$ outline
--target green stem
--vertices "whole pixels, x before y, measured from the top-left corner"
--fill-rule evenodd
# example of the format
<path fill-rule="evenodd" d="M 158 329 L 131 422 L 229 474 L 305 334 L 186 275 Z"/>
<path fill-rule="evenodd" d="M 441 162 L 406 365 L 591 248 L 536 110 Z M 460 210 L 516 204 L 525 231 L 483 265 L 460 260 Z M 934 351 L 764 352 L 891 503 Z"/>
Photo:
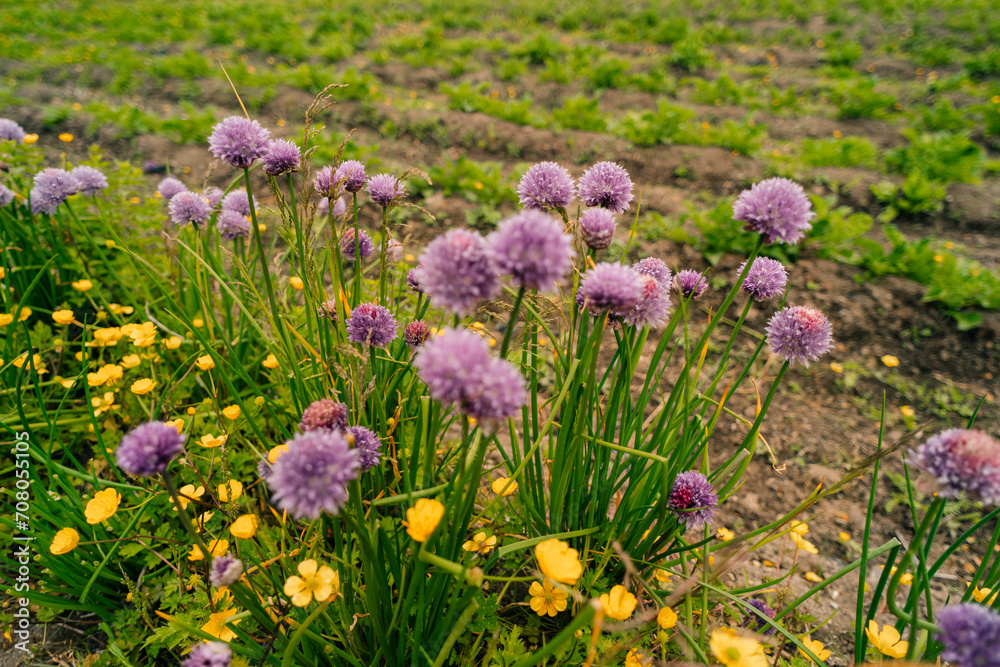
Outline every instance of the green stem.
<path fill-rule="evenodd" d="M 522 285 L 519 289 L 515 298 L 511 315 L 508 321 L 502 342 L 500 353 L 500 358 L 505 359 L 516 321 L 526 290 L 526 287 Z"/>
<path fill-rule="evenodd" d="M 902 578 L 914 554 L 914 549 L 922 549 L 923 538 L 939 509 L 945 502 L 945 498 L 939 497 L 933 500 L 924 518 L 917 528 L 909 547 L 904 554 L 897 567 L 896 571 L 891 580 L 886 595 L 886 601 L 889 609 L 897 618 L 931 632 L 937 632 L 938 628 L 932 624 L 918 618 L 916 612 L 912 613 L 900 608 L 896 600 L 896 594 Z"/>

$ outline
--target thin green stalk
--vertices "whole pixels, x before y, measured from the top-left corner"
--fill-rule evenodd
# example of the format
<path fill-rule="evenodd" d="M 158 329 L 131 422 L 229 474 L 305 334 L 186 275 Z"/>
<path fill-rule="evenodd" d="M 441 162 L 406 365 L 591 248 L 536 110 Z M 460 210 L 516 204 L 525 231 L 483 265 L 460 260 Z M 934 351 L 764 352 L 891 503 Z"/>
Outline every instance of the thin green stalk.
<path fill-rule="evenodd" d="M 501 358 L 505 359 L 513 331 L 515 327 L 517 317 L 527 288 L 523 284 L 518 290 L 513 306 L 511 314 L 507 324 L 502 342 L 500 353 Z"/>

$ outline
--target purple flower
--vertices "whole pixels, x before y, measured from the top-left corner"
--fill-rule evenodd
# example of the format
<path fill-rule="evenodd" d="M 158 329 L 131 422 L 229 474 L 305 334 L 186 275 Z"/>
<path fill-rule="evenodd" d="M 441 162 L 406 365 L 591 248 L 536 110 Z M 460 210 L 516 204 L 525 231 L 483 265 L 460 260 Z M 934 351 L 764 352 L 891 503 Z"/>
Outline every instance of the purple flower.
<path fill-rule="evenodd" d="M 431 335 L 430 327 L 422 321 L 412 321 L 405 327 L 403 336 L 405 344 L 411 349 L 422 346 Z"/>
<path fill-rule="evenodd" d="M 52 215 L 58 206 L 62 203 L 71 195 L 79 191 L 79 181 L 70 173 L 60 169 L 47 168 L 35 175 L 32 189 L 29 195 L 31 203 L 31 210 L 33 214 L 42 213 Z"/>
<path fill-rule="evenodd" d="M 267 483 L 274 493 L 272 501 L 279 509 L 289 512 L 295 519 L 308 518 L 316 519 L 324 510 L 336 515 L 348 498 L 347 485 L 357 477 L 360 465 L 358 450 L 351 449 L 340 431 L 324 429 L 317 429 L 298 435 L 287 443 L 289 448 L 274 463 Z"/>
<path fill-rule="evenodd" d="M 673 280 L 673 289 L 685 299 L 697 300 L 704 293 L 708 286 L 707 281 L 703 275 L 695 270 L 686 269 L 678 272 Z"/>
<path fill-rule="evenodd" d="M 207 201 L 212 208 L 218 206 L 224 195 L 224 192 L 220 189 L 214 186 L 210 186 L 201 191 L 201 197 Z"/>
<path fill-rule="evenodd" d="M 336 183 L 333 179 L 333 166 L 326 166 L 316 173 L 313 184 L 316 191 L 325 198 L 328 198 L 339 195 L 339 187 L 335 187 Z"/>
<path fill-rule="evenodd" d="M 0 140 L 5 140 L 22 141 L 25 135 L 25 132 L 21 126 L 14 121 L 4 118 L 0 118 Z"/>
<path fill-rule="evenodd" d="M 353 445 L 358 452 L 360 465 L 362 471 L 366 471 L 378 465 L 380 460 L 382 443 L 376 434 L 367 428 L 358 426 L 347 427 L 348 439 L 353 438 Z"/>
<path fill-rule="evenodd" d="M 181 662 L 181 667 L 230 667 L 232 656 L 232 652 L 227 643 L 220 641 L 201 642 L 194 646 L 186 659 Z"/>
<path fill-rule="evenodd" d="M 767 341 L 773 353 L 791 363 L 800 362 L 808 367 L 809 361 L 815 361 L 833 347 L 831 324 L 819 310 L 805 306 L 794 306 L 785 308 L 772 316 L 766 329 Z"/>
<path fill-rule="evenodd" d="M 1000 503 L 1000 443 L 985 433 L 977 430 L 949 429 L 931 437 L 916 449 L 910 451 L 910 463 L 934 480 L 937 493 L 943 497 L 955 497 L 965 493 L 972 498 L 990 505 Z"/>
<path fill-rule="evenodd" d="M 251 223 L 244 215 L 237 211 L 230 209 L 224 209 L 217 215 L 217 228 L 223 238 L 229 240 L 233 240 L 237 238 L 246 238 L 250 236 L 251 232 Z"/>
<path fill-rule="evenodd" d="M 337 321 L 337 305 L 335 299 L 328 299 L 328 300 L 321 302 L 317 309 L 317 313 L 320 318 L 330 319 L 332 323 Z"/>
<path fill-rule="evenodd" d="M 616 225 L 614 213 L 610 210 L 603 208 L 590 208 L 584 212 L 579 221 L 580 230 L 584 241 L 589 248 L 596 250 L 602 250 L 608 248 L 611 244 Z"/>
<path fill-rule="evenodd" d="M 395 318 L 387 308 L 373 303 L 362 303 L 355 308 L 346 322 L 346 328 L 350 342 L 384 348 L 397 337 Z"/>
<path fill-rule="evenodd" d="M 642 283 L 642 296 L 634 306 L 620 316 L 625 323 L 636 328 L 641 328 L 648 326 L 655 328 L 666 320 L 671 305 L 669 281 L 660 282 L 652 275 L 638 272 Z"/>
<path fill-rule="evenodd" d="M 342 217 L 347 211 L 347 206 L 343 197 L 338 197 L 334 203 L 333 216 L 336 217 Z M 329 199 L 325 197 L 321 198 L 317 207 L 318 213 L 324 216 L 328 215 L 330 211 L 329 203 Z"/>
<path fill-rule="evenodd" d="M 752 264 L 741 287 L 741 289 L 757 301 L 765 301 L 781 294 L 784 290 L 788 281 L 787 271 L 780 261 L 766 257 L 757 257 Z M 737 271 L 737 275 L 741 275 L 746 264 L 745 260 Z"/>
<path fill-rule="evenodd" d="M 186 191 L 177 194 L 171 198 L 168 207 L 171 218 L 176 225 L 183 226 L 189 223 L 199 226 L 205 222 L 210 217 L 212 210 L 208 203 L 197 194 Z"/>
<path fill-rule="evenodd" d="M 371 238 L 367 232 L 363 230 L 359 230 L 358 241 L 355 241 L 355 231 L 353 227 L 349 227 L 345 232 L 341 238 L 341 251 L 344 261 L 349 262 L 353 262 L 357 252 L 363 260 L 374 253 L 374 244 Z"/>
<path fill-rule="evenodd" d="M 662 260 L 654 257 L 647 257 L 633 264 L 632 268 L 639 274 L 651 276 L 658 282 L 669 288 L 669 284 L 671 277 L 671 271 Z"/>
<path fill-rule="evenodd" d="M 574 254 L 571 237 L 563 231 L 563 225 L 549 215 L 533 209 L 528 209 L 499 223 L 498 229 L 485 238 L 489 253 L 499 272 L 513 275 L 513 282 L 516 286 L 548 292 L 554 290 L 557 284 L 571 268 Z"/>
<path fill-rule="evenodd" d="M 633 198 L 632 190 L 633 184 L 626 170 L 619 165 L 611 162 L 600 162 L 595 164 L 580 177 L 578 184 L 579 197 L 587 207 L 599 207 L 620 213 L 628 210 L 630 202 Z"/>
<path fill-rule="evenodd" d="M 265 455 L 259 460 L 257 467 L 258 475 L 260 479 L 266 482 L 270 477 L 272 469 L 271 464 L 267 456 Z"/>
<path fill-rule="evenodd" d="M 418 294 L 424 294 L 421 281 L 422 271 L 422 267 L 419 265 L 409 270 L 407 277 L 407 284 L 409 288 Z"/>
<path fill-rule="evenodd" d="M 178 179 L 171 176 L 168 176 L 161 181 L 157 188 L 157 190 L 164 199 L 169 201 L 171 199 L 177 194 L 188 191 L 186 186 Z"/>
<path fill-rule="evenodd" d="M 520 181 L 517 191 L 521 205 L 526 208 L 545 210 L 567 208 L 574 197 L 575 185 L 568 171 L 560 165 L 554 162 L 540 162 L 529 168 Z"/>
<path fill-rule="evenodd" d="M 387 208 L 392 206 L 405 196 L 406 190 L 404 184 L 395 177 L 389 174 L 386 173 L 373 176 L 368 181 L 368 192 L 373 201 L 384 208 Z"/>
<path fill-rule="evenodd" d="M 209 149 L 214 156 L 221 159 L 232 167 L 242 169 L 250 167 L 255 160 L 263 158 L 268 153 L 269 132 L 257 122 L 240 116 L 230 116 L 216 125 L 209 139 Z"/>
<path fill-rule="evenodd" d="M 609 310 L 612 314 L 623 314 L 637 304 L 644 294 L 644 285 L 638 274 L 630 268 L 616 263 L 599 263 L 585 274 L 579 288 L 576 299 L 578 306 L 587 308 L 592 315 L 598 315 Z"/>
<path fill-rule="evenodd" d="M 755 632 L 760 632 L 765 636 L 770 635 L 775 633 L 775 628 L 764 621 L 761 615 L 765 616 L 770 619 L 775 619 L 776 611 L 768 606 L 763 600 L 755 599 L 747 600 L 747 604 L 760 614 L 750 610 L 746 610 L 741 626 Z"/>
<path fill-rule="evenodd" d="M 102 190 L 107 189 L 109 185 L 108 181 L 104 174 L 96 168 L 84 165 L 76 166 L 70 173 L 76 178 L 80 185 L 79 190 L 81 194 L 93 195 Z"/>
<path fill-rule="evenodd" d="M 287 140 L 280 139 L 269 141 L 267 152 L 262 158 L 262 168 L 268 175 L 275 176 L 299 171 L 301 164 L 301 156 L 299 148 L 295 143 Z"/>
<path fill-rule="evenodd" d="M 221 208 L 224 210 L 232 210 L 238 212 L 242 215 L 247 217 L 251 217 L 251 212 L 249 199 L 246 190 L 242 189 L 232 190 L 221 199 Z M 257 209 L 257 203 L 255 198 L 254 204 L 254 208 Z"/>
<path fill-rule="evenodd" d="M 6 186 L 0 182 L 0 208 L 5 207 L 12 203 L 15 197 L 14 193 Z"/>
<path fill-rule="evenodd" d="M 244 571 L 244 567 L 241 560 L 230 554 L 226 554 L 212 560 L 211 568 L 209 577 L 210 583 L 213 587 L 218 588 L 230 586 L 240 579 Z"/>
<path fill-rule="evenodd" d="M 936 622 L 941 631 L 937 638 L 945 647 L 940 658 L 959 667 L 1000 667 L 1000 651 L 997 646 L 1000 642 L 1000 614 L 984 606 L 972 603 L 960 603 L 940 610 L 936 616 Z"/>
<path fill-rule="evenodd" d="M 733 218 L 744 223 L 744 229 L 759 232 L 763 237 L 765 243 L 797 243 L 811 227 L 811 219 L 816 215 L 811 209 L 811 202 L 802 187 L 793 181 L 782 178 L 770 178 L 755 184 L 740 194 L 733 206 Z"/>
<path fill-rule="evenodd" d="M 329 399 L 318 399 L 310 404 L 304 411 L 299 426 L 300 430 L 307 432 L 318 429 L 330 429 L 343 430 L 347 428 L 348 410 L 346 404 Z"/>
<path fill-rule="evenodd" d="M 501 287 L 497 278 L 497 269 L 488 253 L 485 239 L 477 233 L 464 229 L 453 229 L 433 240 L 425 249 L 419 261 L 421 268 L 419 279 L 423 289 L 434 303 L 454 314 L 467 315 L 479 301 L 493 298 Z"/>
<path fill-rule="evenodd" d="M 181 453 L 186 435 L 179 434 L 175 426 L 157 421 L 152 421 L 139 426 L 124 436 L 116 451 L 116 458 L 119 467 L 130 475 L 147 477 L 164 472 L 171 461 Z"/>
<path fill-rule="evenodd" d="M 347 193 L 356 193 L 363 189 L 366 181 L 365 167 L 361 162 L 354 160 L 349 160 L 341 163 L 333 175 L 333 180 L 338 186 L 343 188 Z"/>
<path fill-rule="evenodd" d="M 685 524 L 687 528 L 700 528 L 713 519 L 715 509 L 718 504 L 718 497 L 704 474 L 693 470 L 680 473 L 676 478 L 668 500 L 668 508 L 676 514 L 679 521 Z"/>

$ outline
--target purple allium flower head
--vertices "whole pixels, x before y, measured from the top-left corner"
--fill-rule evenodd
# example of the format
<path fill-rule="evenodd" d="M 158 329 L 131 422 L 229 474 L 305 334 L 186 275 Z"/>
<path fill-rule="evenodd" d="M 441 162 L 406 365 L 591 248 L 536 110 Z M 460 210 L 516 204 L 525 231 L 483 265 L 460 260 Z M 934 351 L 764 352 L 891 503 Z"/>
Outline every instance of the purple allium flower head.
<path fill-rule="evenodd" d="M 25 135 L 25 132 L 21 126 L 14 121 L 4 118 L 0 118 L 0 140 L 5 140 L 22 141 Z"/>
<path fill-rule="evenodd" d="M 181 667 L 230 667 L 232 656 L 232 652 L 227 643 L 220 641 L 201 642 L 194 646 L 186 658 L 181 663 Z"/>
<path fill-rule="evenodd" d="M 517 190 L 521 205 L 526 208 L 543 210 L 564 209 L 568 207 L 574 196 L 575 187 L 574 182 L 567 170 L 555 162 L 540 162 L 529 168 L 520 181 Z"/>
<path fill-rule="evenodd" d="M 347 193 L 356 193 L 363 189 L 366 182 L 366 177 L 364 164 L 356 160 L 349 160 L 341 163 L 333 175 L 333 181 L 339 188 L 343 188 Z"/>
<path fill-rule="evenodd" d="M 583 240 L 590 249 L 601 250 L 608 248 L 611 244 L 616 227 L 615 215 L 612 211 L 604 208 L 590 208 L 583 213 L 579 221 L 579 225 Z"/>
<path fill-rule="evenodd" d="M 281 139 L 269 141 L 267 152 L 262 158 L 262 169 L 268 174 L 274 176 L 291 173 L 299 171 L 301 164 L 301 156 L 299 148 L 294 142 Z"/>
<path fill-rule="evenodd" d="M 0 184 L 0 208 L 5 207 L 12 203 L 15 197 L 14 193 L 8 187 L 1 183 Z"/>
<path fill-rule="evenodd" d="M 645 274 L 637 271 L 642 282 L 642 296 L 634 306 L 620 315 L 625 324 L 639 328 L 647 326 L 655 328 L 666 320 L 671 305 L 669 280 L 660 282 L 652 274 Z M 667 273 L 669 279 L 669 269 Z"/>
<path fill-rule="evenodd" d="M 405 196 L 406 192 L 405 185 L 397 178 L 387 173 L 383 173 L 371 177 L 368 181 L 368 193 L 374 202 L 385 208 L 392 206 Z"/>
<path fill-rule="evenodd" d="M 272 467 L 268 458 L 265 454 L 259 461 L 257 467 L 258 475 L 260 479 L 266 482 L 271 475 Z"/>
<path fill-rule="evenodd" d="M 245 189 L 241 188 L 236 190 L 232 190 L 221 199 L 221 208 L 224 210 L 231 210 L 239 212 L 243 216 L 249 217 L 251 214 L 249 198 Z M 254 208 L 257 209 L 257 202 L 255 197 L 254 202 Z"/>
<path fill-rule="evenodd" d="M 376 434 L 366 427 L 357 426 L 347 427 L 346 432 L 353 441 L 354 448 L 358 451 L 361 470 L 366 471 L 378 465 L 380 460 L 382 443 Z"/>
<path fill-rule="evenodd" d="M 750 610 L 746 610 L 741 626 L 755 632 L 760 632 L 766 636 L 776 633 L 773 626 L 766 624 L 761 616 Z M 764 616 L 770 619 L 775 619 L 776 611 L 768 606 L 763 600 L 755 599 L 751 599 L 747 601 L 748 605 Z"/>
<path fill-rule="evenodd" d="M 735 220 L 743 222 L 746 230 L 759 232 L 763 237 L 765 243 L 797 243 L 811 227 L 811 219 L 816 215 L 811 209 L 811 201 L 801 186 L 793 181 L 783 178 L 771 178 L 752 185 L 750 190 L 744 190 L 739 196 L 733 206 L 733 216 Z"/>
<path fill-rule="evenodd" d="M 340 188 L 336 187 L 336 183 L 333 179 L 333 175 L 334 171 L 332 166 L 325 166 L 316 173 L 313 184 L 315 189 L 322 197 L 327 198 L 339 195 Z"/>
<path fill-rule="evenodd" d="M 780 261 L 766 257 L 757 257 L 751 265 L 742 284 L 741 289 L 757 301 L 765 301 L 781 294 L 784 290 L 788 281 L 787 271 Z M 741 275 L 746 265 L 745 260 L 737 271 L 737 275 Z"/>
<path fill-rule="evenodd" d="M 807 366 L 810 361 L 815 361 L 833 347 L 831 324 L 819 310 L 806 306 L 794 306 L 785 308 L 772 316 L 766 329 L 767 341 L 773 353 L 792 363 L 800 362 Z"/>
<path fill-rule="evenodd" d="M 347 211 L 347 205 L 343 197 L 338 197 L 334 203 L 333 216 L 338 218 L 344 215 Z M 318 214 L 325 216 L 329 214 L 330 210 L 328 197 L 321 198 L 317 207 Z"/>
<path fill-rule="evenodd" d="M 233 240 L 237 238 L 248 238 L 251 233 L 251 222 L 244 215 L 237 211 L 230 209 L 222 209 L 217 216 L 217 228 L 223 238 L 229 240 Z"/>
<path fill-rule="evenodd" d="M 576 299 L 578 307 L 585 307 L 595 316 L 608 310 L 613 314 L 623 314 L 637 304 L 644 294 L 644 285 L 638 274 L 630 268 L 616 263 L 599 263 L 584 275 Z"/>
<path fill-rule="evenodd" d="M 80 185 L 79 191 L 81 194 L 92 195 L 109 187 L 108 181 L 104 174 L 96 168 L 85 165 L 81 165 L 76 167 L 70 172 L 72 176 L 76 178 Z"/>
<path fill-rule="evenodd" d="M 240 116 L 230 116 L 216 125 L 209 139 L 209 149 L 214 156 L 221 159 L 232 167 L 241 169 L 250 167 L 255 160 L 263 158 L 268 153 L 269 132 L 257 122 Z"/>
<path fill-rule="evenodd" d="M 158 421 L 152 421 L 140 425 L 124 436 L 116 451 L 117 465 L 129 475 L 147 477 L 164 472 L 171 461 L 181 453 L 186 435 L 179 434 L 175 426 Z"/>
<path fill-rule="evenodd" d="M 498 270 L 512 275 L 515 286 L 547 292 L 554 290 L 557 284 L 572 267 L 573 256 L 572 237 L 564 232 L 562 223 L 539 210 L 527 209 L 499 223 L 497 230 L 485 237 L 489 253 Z"/>
<path fill-rule="evenodd" d="M 53 214 L 58 206 L 62 203 L 71 195 L 79 191 L 79 181 L 70 173 L 60 169 L 47 168 L 35 175 L 32 189 L 30 193 L 31 209 L 33 214 L 42 213 Z"/>
<path fill-rule="evenodd" d="M 611 162 L 600 162 L 595 164 L 582 175 L 578 182 L 578 192 L 580 198 L 586 206 L 604 208 L 619 213 L 629 210 L 629 204 L 633 197 L 632 191 L 633 184 L 626 170 L 619 165 Z"/>
<path fill-rule="evenodd" d="M 997 647 L 1000 642 L 1000 614 L 982 605 L 971 603 L 960 603 L 940 610 L 936 615 L 936 623 L 941 631 L 936 638 L 943 643 L 945 648 L 940 658 L 958 667 L 1000 667 L 1000 651 Z"/>
<path fill-rule="evenodd" d="M 681 473 L 676 477 L 673 487 L 669 496 L 668 508 L 676 513 L 679 522 L 686 524 L 687 528 L 699 528 L 711 521 L 718 503 L 718 497 L 704 474 L 694 470 Z"/>
<path fill-rule="evenodd" d="M 983 432 L 977 430 L 949 429 L 931 437 L 909 454 L 910 463 L 934 480 L 937 493 L 943 497 L 955 497 L 965 493 L 973 499 L 992 505 L 1000 503 L 1000 442 Z"/>
<path fill-rule="evenodd" d="M 421 280 L 422 280 L 422 266 L 418 265 L 410 270 L 407 275 L 407 284 L 410 289 L 419 294 L 423 294 L 424 293 Z"/>
<path fill-rule="evenodd" d="M 207 202 L 197 194 L 186 191 L 176 195 L 170 199 L 168 207 L 171 218 L 176 225 L 183 226 L 189 223 L 199 226 L 207 221 L 213 211 Z"/>
<path fill-rule="evenodd" d="M 527 393 L 523 376 L 515 367 L 506 361 L 498 358 L 491 358 L 482 374 L 483 386 L 478 393 L 468 396 L 463 405 L 466 414 L 480 421 L 492 422 L 515 416 L 527 401 Z M 484 428 L 493 431 L 499 424 L 484 424 Z"/>
<path fill-rule="evenodd" d="M 678 272 L 673 280 L 673 289 L 680 295 L 686 299 L 697 299 L 704 293 L 708 286 L 708 282 L 702 274 L 692 269 L 686 269 Z"/>
<path fill-rule="evenodd" d="M 241 560 L 230 554 L 225 554 L 212 560 L 211 568 L 209 577 L 210 583 L 213 587 L 218 588 L 230 586 L 240 579 L 244 571 L 244 567 Z"/>
<path fill-rule="evenodd" d="M 373 303 L 362 303 L 355 308 L 346 322 L 346 328 L 350 342 L 384 348 L 397 337 L 395 318 L 387 308 Z"/>
<path fill-rule="evenodd" d="M 467 315 L 479 301 L 493 298 L 501 287 L 497 277 L 497 269 L 488 253 L 486 241 L 480 234 L 464 229 L 453 229 L 439 236 L 426 247 L 418 262 L 421 266 L 419 279 L 423 289 L 435 304 L 455 314 Z"/>
<path fill-rule="evenodd" d="M 387 260 L 390 262 L 397 263 L 401 261 L 403 256 L 403 246 L 398 240 L 389 238 L 386 244 L 386 248 Z"/>
<path fill-rule="evenodd" d="M 178 179 L 169 175 L 163 179 L 158 185 L 157 190 L 164 199 L 169 201 L 171 199 L 177 194 L 188 191 L 186 186 Z"/>
<path fill-rule="evenodd" d="M 314 401 L 304 410 L 299 427 L 304 432 L 320 429 L 328 429 L 343 430 L 347 428 L 348 410 L 346 404 L 329 399 L 319 399 Z"/>
<path fill-rule="evenodd" d="M 329 299 L 320 303 L 320 304 L 317 308 L 317 313 L 320 318 L 331 320 L 331 324 L 337 322 L 337 304 L 335 299 Z"/>
<path fill-rule="evenodd" d="M 405 344 L 411 349 L 422 346 L 428 339 L 431 335 L 430 327 L 424 322 L 419 320 L 411 322 L 405 327 L 403 336 Z"/>
<path fill-rule="evenodd" d="M 225 193 L 220 189 L 213 186 L 209 186 L 202 190 L 200 194 L 203 199 L 207 200 L 209 204 L 213 209 L 219 205 Z"/>
<path fill-rule="evenodd" d="M 272 464 L 272 471 L 267 483 L 274 493 L 272 501 L 279 509 L 289 512 L 295 519 L 308 518 L 316 519 L 324 510 L 336 515 L 348 498 L 347 485 L 358 476 L 360 464 L 358 451 L 351 448 L 341 432 L 336 430 L 316 429 L 296 436 L 288 443 L 288 449 Z"/>
<path fill-rule="evenodd" d="M 373 241 L 367 232 L 363 230 L 359 230 L 358 241 L 355 241 L 355 231 L 353 227 L 349 227 L 342 236 L 340 241 L 342 257 L 345 262 L 353 262 L 357 253 L 360 253 L 360 257 L 363 259 L 372 255 L 375 249 Z"/>
<path fill-rule="evenodd" d="M 652 277 L 658 282 L 669 288 L 671 276 L 671 271 L 663 261 L 654 257 L 647 257 L 633 264 L 632 268 L 639 274 L 648 275 Z"/>

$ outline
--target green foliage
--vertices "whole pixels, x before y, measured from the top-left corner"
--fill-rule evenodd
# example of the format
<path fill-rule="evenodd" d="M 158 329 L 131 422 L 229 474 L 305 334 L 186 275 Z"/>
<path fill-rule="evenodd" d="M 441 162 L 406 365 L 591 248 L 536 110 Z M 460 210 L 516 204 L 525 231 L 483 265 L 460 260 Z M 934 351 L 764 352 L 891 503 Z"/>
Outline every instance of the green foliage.
<path fill-rule="evenodd" d="M 599 103 L 597 99 L 580 96 L 576 96 L 567 99 L 561 108 L 554 109 L 552 113 L 554 121 L 564 128 L 604 133 L 607 128 L 607 123 L 599 108 Z"/>
<path fill-rule="evenodd" d="M 481 112 L 508 121 L 523 125 L 532 125 L 539 122 L 533 112 L 531 99 L 511 99 L 502 97 L 500 91 L 496 89 L 491 89 L 487 82 L 474 87 L 469 82 L 464 82 L 458 85 L 441 84 L 440 89 L 449 99 L 449 108 L 466 112 Z"/>
<path fill-rule="evenodd" d="M 817 139 L 807 138 L 802 141 L 801 158 L 802 162 L 809 166 L 823 166 L 873 169 L 878 166 L 879 148 L 866 137 L 850 136 L 840 138 L 833 138 Z"/>
<path fill-rule="evenodd" d="M 922 173 L 930 180 L 941 183 L 959 182 L 978 183 L 985 163 L 984 151 L 963 133 L 959 134 L 947 132 L 923 133 L 910 127 L 902 132 L 909 142 L 907 146 L 890 151 L 886 157 L 886 163 L 889 168 L 897 173 L 910 174 L 918 171 Z"/>
<path fill-rule="evenodd" d="M 888 207 L 881 215 L 882 220 L 891 221 L 900 213 L 912 215 L 928 215 L 937 213 L 941 211 L 946 191 L 944 186 L 925 177 L 921 171 L 913 171 L 907 175 L 901 187 L 887 181 L 879 182 L 871 187 L 872 192 L 878 200 Z"/>
<path fill-rule="evenodd" d="M 834 88 L 831 94 L 831 101 L 838 109 L 838 118 L 843 119 L 868 118 L 883 118 L 893 109 L 897 102 L 896 98 L 892 94 L 876 90 L 874 80 L 862 80 L 843 83 Z"/>
<path fill-rule="evenodd" d="M 850 41 L 843 41 L 836 44 L 829 46 L 823 55 L 823 59 L 829 64 L 836 67 L 852 67 L 856 65 L 864 54 L 863 48 L 860 44 Z"/>
<path fill-rule="evenodd" d="M 681 142 L 688 136 L 686 128 L 688 123 L 695 118 L 695 113 L 689 109 L 671 103 L 665 100 L 658 100 L 656 111 L 630 112 L 622 119 L 619 130 L 623 137 L 639 146 L 652 146 L 662 144 L 668 145 Z"/>

